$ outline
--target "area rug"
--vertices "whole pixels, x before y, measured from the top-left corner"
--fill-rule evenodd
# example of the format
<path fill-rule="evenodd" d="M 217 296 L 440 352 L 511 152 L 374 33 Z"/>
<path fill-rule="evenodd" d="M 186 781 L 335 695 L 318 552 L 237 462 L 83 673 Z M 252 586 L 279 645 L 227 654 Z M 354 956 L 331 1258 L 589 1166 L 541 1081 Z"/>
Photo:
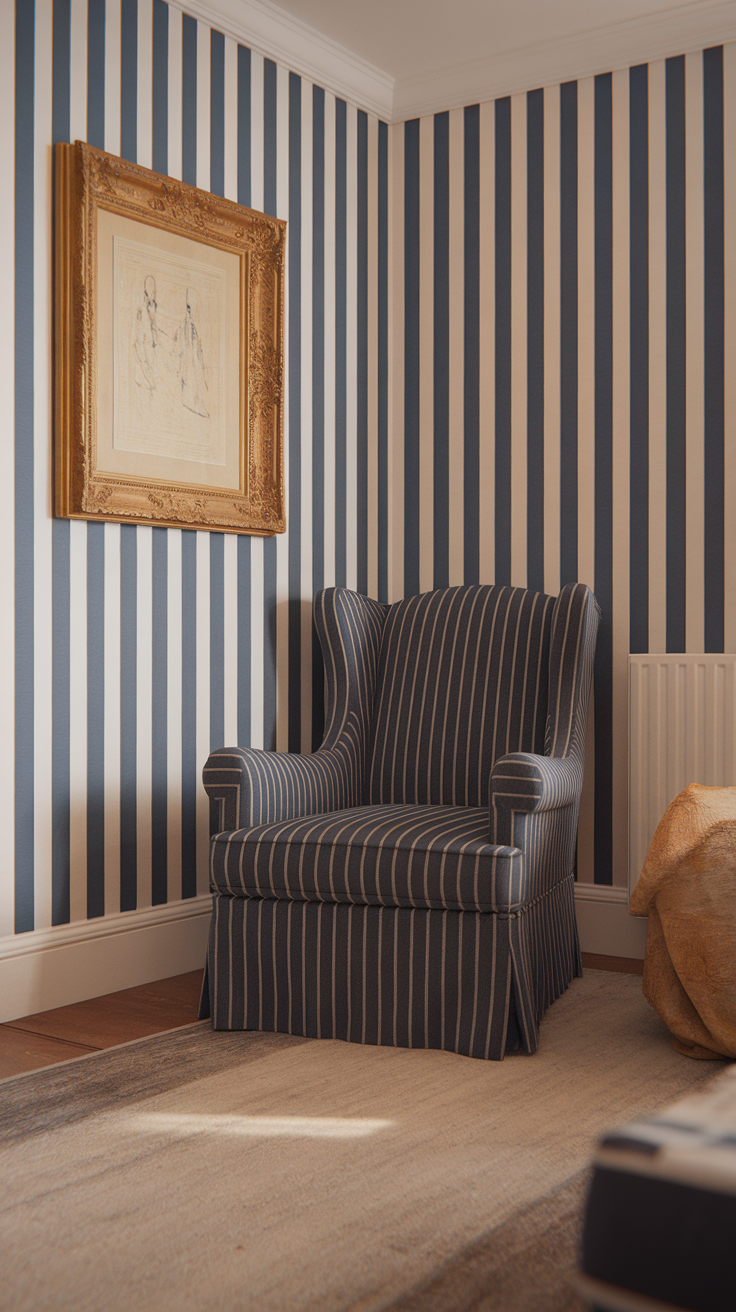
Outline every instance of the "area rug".
<path fill-rule="evenodd" d="M 0 1082 L 0 1307 L 16 1311 L 152 1309 L 157 1312 L 409 1309 L 568 1312 L 577 1307 L 574 1271 L 588 1161 L 599 1133 L 635 1115 L 645 1115 L 721 1070 L 721 1063 L 695 1062 L 673 1051 L 666 1028 L 643 1000 L 639 977 L 589 971 L 552 1007 L 543 1021 L 539 1053 L 490 1063 L 441 1052 L 370 1047 L 276 1035 L 212 1033 L 206 1022 Z"/>

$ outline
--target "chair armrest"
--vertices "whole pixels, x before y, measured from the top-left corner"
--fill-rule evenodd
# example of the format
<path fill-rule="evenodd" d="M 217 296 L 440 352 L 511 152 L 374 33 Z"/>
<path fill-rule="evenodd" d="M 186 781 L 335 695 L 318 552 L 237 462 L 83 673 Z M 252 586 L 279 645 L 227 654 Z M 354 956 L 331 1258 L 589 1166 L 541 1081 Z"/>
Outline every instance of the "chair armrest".
<path fill-rule="evenodd" d="M 514 813 L 529 814 L 553 811 L 569 806 L 579 801 L 582 785 L 582 771 L 580 763 L 576 758 L 547 757 L 530 753 L 513 753 L 498 759 L 492 769 L 490 783 L 490 816 L 492 841 L 499 844 L 518 847 L 523 851 L 523 837 L 521 833 L 515 834 Z"/>
<path fill-rule="evenodd" d="M 203 770 L 203 783 L 210 800 L 210 830 L 212 834 L 284 821 L 293 818 L 347 808 L 357 804 L 359 782 L 355 768 L 358 735 L 345 728 L 339 747 L 329 750 L 321 749 L 311 755 L 303 755 L 237 748 L 223 748 L 211 754 Z"/>

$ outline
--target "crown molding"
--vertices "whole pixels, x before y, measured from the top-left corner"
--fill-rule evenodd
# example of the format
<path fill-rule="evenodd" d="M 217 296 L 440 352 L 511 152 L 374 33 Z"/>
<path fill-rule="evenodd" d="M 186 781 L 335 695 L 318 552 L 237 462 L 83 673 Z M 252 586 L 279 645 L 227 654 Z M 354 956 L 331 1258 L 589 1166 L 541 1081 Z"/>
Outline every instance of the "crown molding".
<path fill-rule="evenodd" d="M 463 64 L 395 81 L 392 121 L 397 122 L 525 91 L 648 62 L 736 39 L 736 0 L 692 0 L 689 4 L 660 10 L 657 14 L 614 23 L 550 41 L 535 43 Z"/>
<path fill-rule="evenodd" d="M 684 5 L 664 8 L 653 15 L 616 22 L 553 40 L 537 42 L 473 61 L 397 80 L 267 0 L 170 0 L 171 4 L 363 110 L 388 122 L 398 122 L 521 92 L 680 54 L 736 39 L 736 0 L 692 0 Z"/>
<path fill-rule="evenodd" d="M 179 9 L 240 42 L 259 54 L 276 62 L 350 103 L 383 120 L 390 121 L 393 107 L 394 79 L 387 74 L 266 0 L 185 0 L 184 4 L 171 0 L 171 7 Z"/>

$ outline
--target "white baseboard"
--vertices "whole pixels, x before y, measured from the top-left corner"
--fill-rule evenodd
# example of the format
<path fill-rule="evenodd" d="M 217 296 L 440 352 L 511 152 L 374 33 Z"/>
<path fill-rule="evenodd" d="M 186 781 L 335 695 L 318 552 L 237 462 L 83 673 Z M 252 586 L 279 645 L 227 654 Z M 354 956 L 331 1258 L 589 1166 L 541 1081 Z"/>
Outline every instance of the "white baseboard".
<path fill-rule="evenodd" d="M 643 959 L 646 939 L 647 918 L 630 916 L 628 909 L 628 894 L 625 888 L 577 882 L 575 892 L 575 902 L 581 948 L 582 952 L 639 959 Z"/>
<path fill-rule="evenodd" d="M 130 912 L 0 939 L 0 1023 L 194 970 L 204 965 L 212 901 L 208 895 L 173 904 Z M 581 948 L 584 952 L 643 959 L 647 920 L 629 916 L 626 889 L 577 883 L 575 896 Z"/>
<path fill-rule="evenodd" d="M 0 939 L 0 1022 L 10 1021 L 46 1010 L 191 971 L 204 966 L 212 902 L 208 895 L 173 904 L 123 913 Z"/>

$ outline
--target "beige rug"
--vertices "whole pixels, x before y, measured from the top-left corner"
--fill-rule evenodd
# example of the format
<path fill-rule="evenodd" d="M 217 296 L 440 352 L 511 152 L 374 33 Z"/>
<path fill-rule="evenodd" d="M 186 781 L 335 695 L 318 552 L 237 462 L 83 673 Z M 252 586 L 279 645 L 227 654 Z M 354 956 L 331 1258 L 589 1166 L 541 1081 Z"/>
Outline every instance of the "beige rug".
<path fill-rule="evenodd" d="M 4 1147 L 0 1148 L 0 1307 L 26 1312 L 48 1309 L 264 1310 L 317 1309 L 521 1309 L 556 1312 L 577 1306 L 571 1284 L 585 1167 L 600 1132 L 634 1115 L 645 1115 L 721 1069 L 721 1063 L 697 1063 L 673 1051 L 666 1029 L 642 998 L 639 978 L 593 971 L 572 986 L 544 1018 L 539 1053 L 490 1064 L 445 1053 L 369 1047 L 268 1035 L 215 1035 L 203 1024 L 0 1083 L 0 1107 L 5 1107 Z"/>

